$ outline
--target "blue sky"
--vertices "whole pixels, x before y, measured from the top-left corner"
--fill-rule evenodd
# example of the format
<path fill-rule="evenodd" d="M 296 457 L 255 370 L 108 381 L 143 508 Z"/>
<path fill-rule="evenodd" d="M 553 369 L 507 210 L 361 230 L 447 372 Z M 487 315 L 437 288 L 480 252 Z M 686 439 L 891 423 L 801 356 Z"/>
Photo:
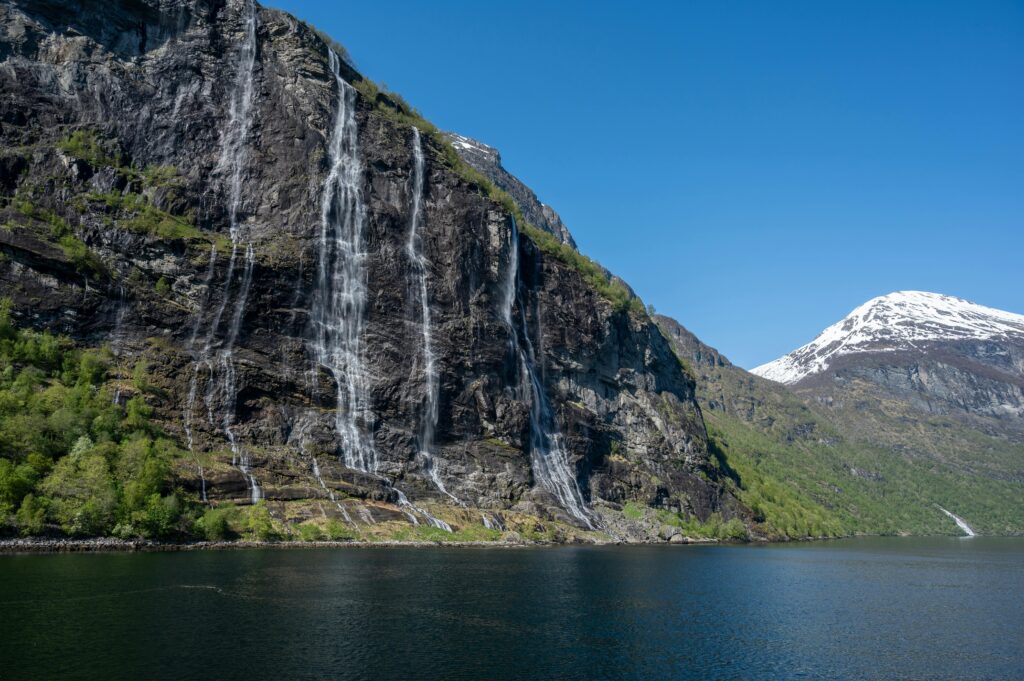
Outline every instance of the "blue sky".
<path fill-rule="evenodd" d="M 432 122 L 500 148 L 505 165 L 561 213 L 583 251 L 626 279 L 657 311 L 671 315 L 743 367 L 753 367 L 799 346 L 868 298 L 904 288 L 956 295 L 1024 314 L 1024 2 L 979 1 L 665 2 L 636 7 L 602 2 L 444 2 L 332 3 L 307 0 L 269 0 L 274 5 L 316 25 L 345 45 L 364 74 L 402 94 Z"/>

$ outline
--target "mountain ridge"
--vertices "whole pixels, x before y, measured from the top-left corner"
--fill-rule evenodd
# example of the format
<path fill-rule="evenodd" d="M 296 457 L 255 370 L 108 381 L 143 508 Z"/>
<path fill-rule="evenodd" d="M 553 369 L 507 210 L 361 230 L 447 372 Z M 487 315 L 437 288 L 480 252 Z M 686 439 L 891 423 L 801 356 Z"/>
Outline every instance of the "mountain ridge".
<path fill-rule="evenodd" d="M 898 291 L 874 298 L 859 306 L 841 320 L 830 326 L 809 343 L 777 359 L 750 369 L 751 373 L 785 384 L 795 384 L 827 369 L 831 359 L 858 352 L 885 352 L 916 349 L 915 344 L 937 341 L 976 340 L 1009 337 L 1024 339 L 1024 315 L 984 306 L 954 296 L 918 291 Z"/>

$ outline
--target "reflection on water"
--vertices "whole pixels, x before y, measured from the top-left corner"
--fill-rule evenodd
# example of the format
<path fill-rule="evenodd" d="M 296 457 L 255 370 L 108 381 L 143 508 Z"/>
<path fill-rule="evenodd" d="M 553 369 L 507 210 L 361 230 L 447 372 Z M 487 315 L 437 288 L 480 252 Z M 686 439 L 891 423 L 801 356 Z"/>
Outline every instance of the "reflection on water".
<path fill-rule="evenodd" d="M 723 678 L 870 678 L 1017 679 L 1024 675 L 1024 539 L 862 539 L 800 545 L 513 549 L 358 549 L 0 557 L 0 678 L 464 678 L 468 679 Z"/>

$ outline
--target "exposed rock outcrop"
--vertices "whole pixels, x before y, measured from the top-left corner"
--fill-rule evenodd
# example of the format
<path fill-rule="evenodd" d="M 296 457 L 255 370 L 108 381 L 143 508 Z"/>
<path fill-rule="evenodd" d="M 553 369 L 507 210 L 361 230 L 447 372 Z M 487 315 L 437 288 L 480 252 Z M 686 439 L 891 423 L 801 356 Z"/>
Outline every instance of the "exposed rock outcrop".
<path fill-rule="evenodd" d="M 63 2 L 0 3 L 0 253 L 0 286 L 19 323 L 66 334 L 85 345 L 112 344 L 124 376 L 140 361 L 147 365 L 153 389 L 147 397 L 164 429 L 191 446 L 193 459 L 180 462 L 181 484 L 213 501 L 317 501 L 317 510 L 364 522 L 422 516 L 445 505 L 458 510 L 458 522 L 480 522 L 464 508 L 518 512 L 576 523 L 539 481 L 531 465 L 531 395 L 512 350 L 512 333 L 532 340 L 540 377 L 572 476 L 588 506 L 599 516 L 630 500 L 705 517 L 739 508 L 716 481 L 692 382 L 651 320 L 605 301 L 570 264 L 545 255 L 514 228 L 512 216 L 452 164 L 440 136 L 423 135 L 424 176 L 419 227 L 439 384 L 438 419 L 429 469 L 417 443 L 424 396 L 420 308 L 409 283 L 417 273 L 407 248 L 414 187 L 414 133 L 407 120 L 389 114 L 387 97 L 345 91 L 363 79 L 348 66 L 330 59 L 327 46 L 309 27 L 282 12 L 236 1 L 156 0 L 105 5 L 78 14 Z M 321 271 L 338 257 L 358 260 L 359 351 L 366 405 L 353 421 L 376 456 L 372 471 L 342 466 L 337 380 L 313 351 L 315 297 Z M 358 168 L 348 165 L 359 206 L 324 206 L 337 112 L 349 96 Z M 572 243 L 558 217 L 511 175 L 505 184 L 530 220 Z M 324 252 L 325 221 L 358 220 L 359 248 Z M 517 289 L 515 329 L 507 322 L 509 272 Z"/>

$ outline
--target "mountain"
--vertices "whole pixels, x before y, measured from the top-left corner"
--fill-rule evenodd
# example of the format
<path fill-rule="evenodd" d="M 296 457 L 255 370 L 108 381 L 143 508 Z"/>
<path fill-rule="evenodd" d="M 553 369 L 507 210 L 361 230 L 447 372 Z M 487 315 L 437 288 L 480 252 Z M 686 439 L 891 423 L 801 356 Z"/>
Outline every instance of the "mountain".
<path fill-rule="evenodd" d="M 947 509 L 967 519 L 974 529 L 985 534 L 1024 534 L 1024 445 L 1002 433 L 983 433 L 961 419 L 920 410 L 906 400 L 863 389 L 864 381 L 837 381 L 828 398 L 818 393 L 813 377 L 793 386 L 771 381 L 738 367 L 671 318 L 658 315 L 655 320 L 696 379 L 696 394 L 708 429 L 712 456 L 735 495 L 754 511 L 762 533 L 771 536 L 871 534 L 958 534 L 958 526 L 940 509 Z"/>
<path fill-rule="evenodd" d="M 903 291 L 872 299 L 820 334 L 814 341 L 779 359 L 751 370 L 756 374 L 794 387 L 798 392 L 827 401 L 870 392 L 876 400 L 898 400 L 924 412 L 952 417 L 984 432 L 1024 441 L 1024 316 L 987 307 L 954 297 L 925 292 Z"/>
<path fill-rule="evenodd" d="M 9 531 L 180 537 L 264 536 L 384 539 L 657 539 L 692 534 L 744 536 L 748 510 L 731 495 L 712 461 L 693 382 L 633 292 L 576 251 L 560 219 L 486 149 L 475 162 L 451 146 L 484 146 L 441 133 L 400 98 L 364 77 L 316 31 L 288 14 L 246 1 L 157 0 L 89 6 L 41 1 L 0 3 L 0 151 L 0 523 Z"/>
<path fill-rule="evenodd" d="M 662 317 L 657 320 L 682 356 L 690 358 L 697 371 L 697 392 L 712 438 L 720 437 L 735 466 L 768 472 L 783 488 L 802 493 L 829 511 L 843 532 L 918 533 L 949 531 L 953 526 L 939 514 L 939 505 L 970 520 L 983 533 L 1024 533 L 1024 419 L 1021 415 L 1023 317 L 951 297 L 921 292 L 899 292 L 868 301 L 810 343 L 777 360 L 746 373 Z M 738 490 L 752 504 L 750 491 Z"/>

